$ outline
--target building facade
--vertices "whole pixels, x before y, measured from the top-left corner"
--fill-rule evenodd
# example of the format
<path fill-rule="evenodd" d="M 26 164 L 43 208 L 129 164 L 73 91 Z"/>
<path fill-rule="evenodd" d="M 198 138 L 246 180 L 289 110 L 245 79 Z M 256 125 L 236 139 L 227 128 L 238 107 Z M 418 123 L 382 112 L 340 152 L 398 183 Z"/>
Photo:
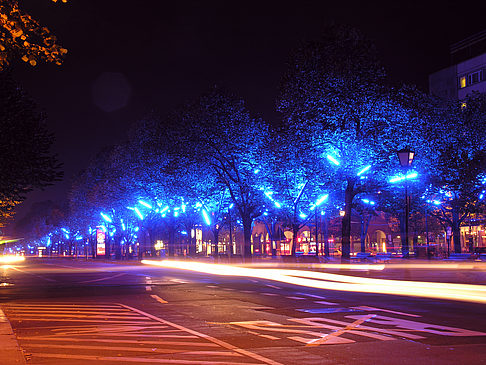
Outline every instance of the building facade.
<path fill-rule="evenodd" d="M 469 94 L 474 91 L 482 93 L 486 93 L 486 30 L 450 46 L 450 51 L 451 65 L 443 69 L 429 75 L 429 90 L 430 94 L 441 97 L 451 99 L 463 99 Z"/>

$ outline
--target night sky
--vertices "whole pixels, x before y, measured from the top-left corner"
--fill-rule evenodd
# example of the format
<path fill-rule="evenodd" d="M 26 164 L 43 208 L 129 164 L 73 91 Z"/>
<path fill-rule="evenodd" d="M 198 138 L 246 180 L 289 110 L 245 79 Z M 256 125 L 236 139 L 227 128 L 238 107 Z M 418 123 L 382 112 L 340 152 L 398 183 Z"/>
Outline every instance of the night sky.
<path fill-rule="evenodd" d="M 59 37 L 60 42 L 69 52 L 63 66 L 47 65 L 29 66 L 22 62 L 15 64 L 14 71 L 16 78 L 47 114 L 49 128 L 56 134 L 55 151 L 64 164 L 65 180 L 42 192 L 33 192 L 19 210 L 19 219 L 33 202 L 50 199 L 59 201 L 65 196 L 71 176 L 81 170 L 102 147 L 122 141 L 130 124 L 155 107 L 163 115 L 199 95 L 215 84 L 228 88 L 243 97 L 254 114 L 270 121 L 279 120 L 273 105 L 289 54 L 304 40 L 318 38 L 325 26 L 334 23 L 354 25 L 375 41 L 389 75 L 394 82 L 414 83 L 426 92 L 428 74 L 449 65 L 448 45 L 486 28 L 484 2 L 408 1 L 369 2 L 323 1 L 172 1 L 68 0 L 67 4 L 53 3 L 49 0 L 20 0 L 21 6 Z"/>

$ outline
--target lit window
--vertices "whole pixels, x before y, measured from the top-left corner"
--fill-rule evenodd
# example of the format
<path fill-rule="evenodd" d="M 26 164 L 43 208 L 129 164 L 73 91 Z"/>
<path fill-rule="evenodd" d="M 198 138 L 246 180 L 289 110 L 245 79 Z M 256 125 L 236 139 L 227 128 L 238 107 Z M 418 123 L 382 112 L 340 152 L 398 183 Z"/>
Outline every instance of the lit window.
<path fill-rule="evenodd" d="M 466 78 L 467 77 L 463 76 L 461 77 L 460 78 L 460 88 L 462 88 L 466 87 Z"/>

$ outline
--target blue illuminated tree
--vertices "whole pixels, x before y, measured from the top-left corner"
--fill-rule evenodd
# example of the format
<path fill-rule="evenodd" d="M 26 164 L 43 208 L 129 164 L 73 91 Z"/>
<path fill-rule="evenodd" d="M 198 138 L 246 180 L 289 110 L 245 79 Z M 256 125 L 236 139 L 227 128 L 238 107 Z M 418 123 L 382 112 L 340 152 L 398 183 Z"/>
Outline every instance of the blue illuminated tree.
<path fill-rule="evenodd" d="M 293 235 L 291 255 L 295 256 L 297 245 L 297 236 L 299 231 L 313 220 L 317 221 L 316 214 L 320 210 L 320 206 L 329 198 L 327 184 L 329 175 L 325 171 L 322 160 L 308 144 L 307 135 L 294 134 L 292 128 L 283 128 L 274 135 L 272 153 L 269 157 L 271 162 L 268 166 L 268 171 L 259 171 L 257 176 L 261 176 L 262 189 L 265 196 L 265 202 L 266 210 L 279 221 L 286 228 L 290 229 Z M 269 231 L 270 236 L 276 235 L 274 223 L 274 228 Z"/>
<path fill-rule="evenodd" d="M 211 174 L 216 182 L 226 189 L 233 203 L 241 218 L 244 234 L 244 257 L 251 258 L 251 229 L 253 220 L 261 215 L 262 199 L 262 192 L 256 187 L 254 171 L 267 163 L 264 150 L 269 143 L 270 134 L 268 126 L 264 123 L 251 117 L 242 100 L 237 98 L 230 94 L 217 89 L 214 89 L 180 112 L 179 117 L 179 126 L 185 130 L 184 143 L 191 158 L 198 163 L 209 167 Z"/>
<path fill-rule="evenodd" d="M 455 101 L 437 100 L 434 109 L 433 119 L 436 130 L 437 140 L 441 142 L 437 147 L 438 156 L 434 168 L 432 178 L 432 187 L 429 191 L 430 200 L 437 203 L 431 214 L 452 228 L 454 243 L 454 251 L 457 253 L 461 252 L 460 234 L 460 226 L 470 214 L 480 211 L 485 204 L 486 190 L 486 130 L 484 126 L 486 122 L 486 96 L 475 93 L 468 96 L 465 100 Z"/>
<path fill-rule="evenodd" d="M 285 122 L 300 136 L 310 135 L 307 139 L 308 148 L 314 150 L 314 154 L 327 161 L 329 165 L 328 171 L 332 174 L 329 187 L 338 193 L 344 204 L 345 214 L 342 221 L 342 245 L 343 259 L 348 259 L 350 255 L 351 211 L 354 198 L 358 193 L 375 190 L 385 179 L 385 172 L 390 166 L 390 151 L 383 149 L 383 140 L 386 136 L 387 129 L 396 117 L 396 111 L 390 103 L 387 91 L 384 87 L 385 74 L 377 59 L 373 45 L 356 30 L 344 27 L 332 27 L 327 30 L 320 41 L 307 44 L 296 52 L 287 73 L 284 78 L 277 108 L 283 113 Z"/>

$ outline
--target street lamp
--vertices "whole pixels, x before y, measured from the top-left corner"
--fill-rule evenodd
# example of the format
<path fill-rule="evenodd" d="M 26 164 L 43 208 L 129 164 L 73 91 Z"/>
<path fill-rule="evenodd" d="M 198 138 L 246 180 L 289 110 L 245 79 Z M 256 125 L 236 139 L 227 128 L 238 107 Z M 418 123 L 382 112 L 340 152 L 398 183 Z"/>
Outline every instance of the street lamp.
<path fill-rule="evenodd" d="M 407 179 L 405 179 L 405 241 L 402 240 L 402 255 L 405 259 L 409 257 L 409 216 L 410 204 L 408 194 L 407 183 Z M 415 154 L 416 153 L 407 147 L 398 151 L 397 150 L 397 154 L 401 167 L 405 169 L 405 175 L 407 175 L 407 171 L 410 167 L 412 165 Z"/>

